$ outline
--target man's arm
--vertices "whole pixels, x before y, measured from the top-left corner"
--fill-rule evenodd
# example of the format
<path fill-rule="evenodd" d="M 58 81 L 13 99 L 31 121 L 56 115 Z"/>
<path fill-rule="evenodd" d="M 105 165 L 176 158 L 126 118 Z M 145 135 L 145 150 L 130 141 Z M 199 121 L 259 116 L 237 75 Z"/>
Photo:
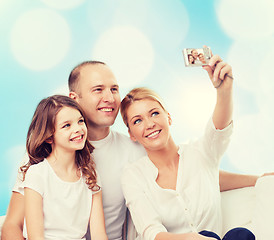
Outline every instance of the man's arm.
<path fill-rule="evenodd" d="M 221 170 L 219 172 L 219 178 L 220 192 L 239 188 L 254 186 L 255 186 L 256 182 L 259 177 L 260 176 L 252 175 L 247 175 L 232 173 Z"/>
<path fill-rule="evenodd" d="M 247 187 L 255 186 L 256 182 L 257 182 L 258 178 L 272 175 L 273 177 L 274 173 L 273 172 L 267 173 L 265 173 L 261 176 L 253 175 L 249 175 L 239 174 L 228 172 L 221 170 L 219 172 L 219 180 L 220 190 L 221 192 L 224 191 L 236 189 L 240 188 Z"/>
<path fill-rule="evenodd" d="M 21 194 L 17 192 L 12 192 L 12 193 L 6 217 L 2 228 L 1 237 L 2 240 L 14 240 L 14 239 L 18 240 L 22 240 L 24 239 L 23 234 L 24 212 L 24 196 Z"/>

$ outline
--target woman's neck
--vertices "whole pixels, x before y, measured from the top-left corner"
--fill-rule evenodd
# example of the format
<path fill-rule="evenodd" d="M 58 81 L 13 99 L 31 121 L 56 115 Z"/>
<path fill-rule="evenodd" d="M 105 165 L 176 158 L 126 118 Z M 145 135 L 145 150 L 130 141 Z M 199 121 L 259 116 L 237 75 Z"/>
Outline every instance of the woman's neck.
<path fill-rule="evenodd" d="M 178 166 L 178 162 L 179 158 L 178 153 L 178 146 L 174 143 L 173 139 L 170 139 L 168 144 L 164 147 L 158 150 L 154 150 L 146 149 L 149 159 L 151 160 L 158 169 L 163 167 L 167 167 L 171 168 L 176 167 Z"/>

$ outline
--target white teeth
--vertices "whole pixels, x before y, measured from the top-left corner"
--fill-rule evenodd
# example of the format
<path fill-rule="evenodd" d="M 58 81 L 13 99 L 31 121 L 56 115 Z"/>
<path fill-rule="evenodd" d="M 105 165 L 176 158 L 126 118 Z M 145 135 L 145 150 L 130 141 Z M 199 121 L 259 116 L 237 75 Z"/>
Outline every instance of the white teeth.
<path fill-rule="evenodd" d="M 147 136 L 148 137 L 153 137 L 157 135 L 157 133 L 158 135 L 160 131 L 156 131 L 152 133 Z"/>
<path fill-rule="evenodd" d="M 106 112 L 110 112 L 114 110 L 111 108 L 103 108 L 99 110 Z"/>
<path fill-rule="evenodd" d="M 78 137 L 72 139 L 72 141 L 82 140 L 80 139 L 82 139 L 82 136 L 78 136 Z"/>

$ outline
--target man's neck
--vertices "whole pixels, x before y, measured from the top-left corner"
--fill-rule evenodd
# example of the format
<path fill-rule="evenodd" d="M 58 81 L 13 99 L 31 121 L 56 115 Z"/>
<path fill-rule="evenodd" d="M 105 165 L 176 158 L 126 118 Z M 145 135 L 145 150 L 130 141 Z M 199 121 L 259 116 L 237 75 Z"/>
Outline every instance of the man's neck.
<path fill-rule="evenodd" d="M 110 131 L 110 127 L 106 127 L 98 128 L 89 127 L 88 134 L 88 140 L 91 141 L 98 141 L 103 139 L 108 136 L 108 135 Z"/>

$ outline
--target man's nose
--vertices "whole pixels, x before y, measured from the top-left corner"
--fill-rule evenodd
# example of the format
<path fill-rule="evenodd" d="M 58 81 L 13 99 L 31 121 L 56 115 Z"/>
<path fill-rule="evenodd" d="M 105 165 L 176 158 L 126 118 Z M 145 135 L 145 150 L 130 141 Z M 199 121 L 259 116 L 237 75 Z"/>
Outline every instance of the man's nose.
<path fill-rule="evenodd" d="M 114 98 L 113 94 L 111 90 L 105 90 L 104 92 L 103 99 L 104 101 L 109 102 L 114 102 Z"/>

